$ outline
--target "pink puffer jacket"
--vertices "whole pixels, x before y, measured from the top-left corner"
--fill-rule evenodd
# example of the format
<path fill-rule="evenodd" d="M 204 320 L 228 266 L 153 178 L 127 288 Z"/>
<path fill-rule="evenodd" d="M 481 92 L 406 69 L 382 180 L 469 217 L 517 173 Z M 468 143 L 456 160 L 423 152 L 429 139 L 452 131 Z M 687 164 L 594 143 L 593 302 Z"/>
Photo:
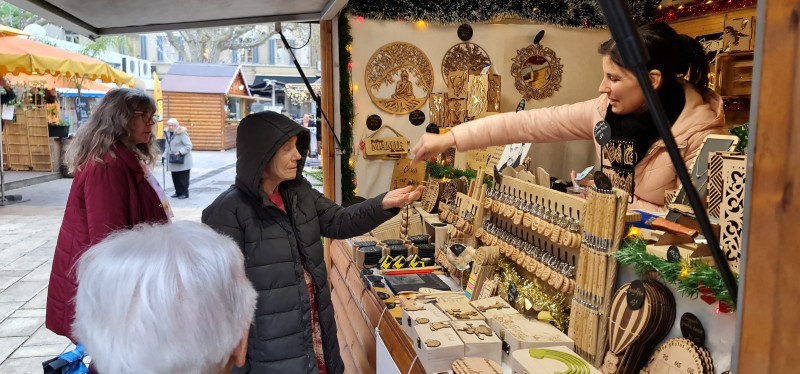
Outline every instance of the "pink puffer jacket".
<path fill-rule="evenodd" d="M 593 139 L 593 129 L 596 123 L 604 119 L 608 103 L 607 95 L 602 95 L 597 98 L 579 103 L 500 114 L 473 121 L 452 129 L 458 150 L 466 150 L 520 142 L 548 143 L 564 141 Z M 714 91 L 708 90 L 701 95 L 689 82 L 682 81 L 686 104 L 671 130 L 688 169 L 707 135 L 723 133 L 725 119 L 722 100 Z M 651 146 L 646 155 L 635 167 L 635 191 L 634 202 L 628 208 L 652 211 L 664 210 L 664 190 L 677 188 L 677 176 L 663 142 L 660 138 Z M 595 143 L 597 153 L 599 158 L 601 148 Z M 603 165 L 610 165 L 610 161 L 603 159 Z"/>

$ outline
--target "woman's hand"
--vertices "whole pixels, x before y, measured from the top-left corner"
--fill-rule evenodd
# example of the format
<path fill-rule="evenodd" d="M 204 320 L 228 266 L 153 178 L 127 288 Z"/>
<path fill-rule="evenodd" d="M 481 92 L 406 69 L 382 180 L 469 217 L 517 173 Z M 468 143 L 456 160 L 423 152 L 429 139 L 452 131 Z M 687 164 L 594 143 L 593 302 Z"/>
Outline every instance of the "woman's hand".
<path fill-rule="evenodd" d="M 426 186 L 419 186 L 415 189 L 413 185 L 408 186 L 390 191 L 385 195 L 382 201 L 382 209 L 387 210 L 393 208 L 398 208 L 409 205 L 420 198 Z"/>
<path fill-rule="evenodd" d="M 412 151 L 414 154 L 414 158 L 411 164 L 414 164 L 420 161 L 426 160 L 433 156 L 437 155 L 454 146 L 455 146 L 455 139 L 452 132 L 445 133 L 447 134 L 439 135 L 426 133 L 415 146 Z"/>

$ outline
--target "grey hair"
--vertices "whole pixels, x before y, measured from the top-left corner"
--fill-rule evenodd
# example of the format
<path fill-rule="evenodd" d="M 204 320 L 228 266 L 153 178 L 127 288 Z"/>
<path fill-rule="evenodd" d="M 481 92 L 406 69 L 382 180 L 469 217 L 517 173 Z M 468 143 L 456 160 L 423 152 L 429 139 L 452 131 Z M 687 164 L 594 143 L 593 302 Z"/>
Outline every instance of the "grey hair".
<path fill-rule="evenodd" d="M 141 144 L 134 144 L 132 138 L 133 129 L 136 112 L 155 113 L 156 105 L 153 99 L 140 90 L 127 88 L 115 88 L 106 93 L 101 101 L 94 109 L 88 121 L 79 128 L 75 137 L 66 150 L 65 165 L 72 171 L 78 170 L 91 161 L 102 163 L 102 156 L 111 151 L 116 143 L 121 143 L 135 153 L 137 157 L 152 167 L 160 157 L 155 140 L 155 134 L 151 132 L 149 142 Z"/>
<path fill-rule="evenodd" d="M 176 126 L 180 126 L 178 120 L 175 118 L 170 118 L 167 120 L 167 124 L 173 124 L 173 122 Z"/>
<path fill-rule="evenodd" d="M 232 239 L 217 233 L 204 224 L 182 221 L 163 225 L 141 224 L 130 230 L 118 231 L 85 252 L 79 261 L 77 271 L 78 288 L 75 301 L 76 309 L 73 333 L 84 345 L 99 373 L 217 373 L 224 368 L 252 320 L 257 294 L 245 274 L 242 253 Z"/>

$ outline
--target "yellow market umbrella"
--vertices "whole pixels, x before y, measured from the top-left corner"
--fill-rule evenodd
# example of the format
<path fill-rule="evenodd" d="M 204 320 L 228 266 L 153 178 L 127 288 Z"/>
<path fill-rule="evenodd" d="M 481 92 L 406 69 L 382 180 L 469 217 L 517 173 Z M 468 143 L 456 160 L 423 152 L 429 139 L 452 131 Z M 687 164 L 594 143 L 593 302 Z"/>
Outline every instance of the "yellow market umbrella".
<path fill-rule="evenodd" d="M 0 24 L 0 35 L 13 36 L 20 35 L 29 36 L 30 34 L 18 29 Z"/>
<path fill-rule="evenodd" d="M 163 95 L 159 79 L 157 73 L 153 70 L 152 76 L 154 83 L 154 94 L 153 92 L 154 99 L 157 105 L 156 114 L 158 116 L 157 129 L 157 138 L 163 138 Z"/>
<path fill-rule="evenodd" d="M 99 79 L 107 83 L 113 83 L 134 87 L 134 76 L 115 69 L 104 62 L 87 56 L 58 48 L 21 37 L 11 36 L 0 36 L 0 76 L 10 73 L 14 75 L 21 73 L 30 74 L 50 74 L 55 76 L 62 75 L 68 77 L 74 76 L 85 77 L 91 80 Z"/>

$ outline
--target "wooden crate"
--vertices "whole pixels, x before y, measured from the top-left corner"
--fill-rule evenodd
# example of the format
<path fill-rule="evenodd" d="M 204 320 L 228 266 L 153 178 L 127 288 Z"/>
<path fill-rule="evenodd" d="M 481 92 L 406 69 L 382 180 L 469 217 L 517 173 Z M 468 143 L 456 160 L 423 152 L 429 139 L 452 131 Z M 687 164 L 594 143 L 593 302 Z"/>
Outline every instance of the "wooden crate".
<path fill-rule="evenodd" d="M 465 351 L 464 344 L 452 327 L 444 327 L 433 331 L 428 326 L 422 325 L 415 327 L 418 338 L 413 341 L 413 345 L 420 361 L 428 373 L 437 373 L 449 371 L 453 362 L 460 358 L 464 357 Z"/>
<path fill-rule="evenodd" d="M 499 338 L 484 321 L 452 321 L 451 325 L 461 339 L 464 344 L 465 357 L 482 357 L 497 362 L 501 362 L 502 358 L 502 342 Z"/>
<path fill-rule="evenodd" d="M 31 163 L 26 126 L 23 124 L 7 121 L 3 130 L 4 165 L 7 170 L 18 171 L 27 171 L 31 170 Z M 18 119 L 21 117 L 18 114 Z"/>
<path fill-rule="evenodd" d="M 508 352 L 512 352 L 519 349 L 534 348 L 542 348 L 556 346 L 565 346 L 572 350 L 574 346 L 574 341 L 565 334 L 553 326 L 547 323 L 529 319 L 521 315 L 511 315 L 507 316 L 499 316 L 494 318 L 489 322 L 492 329 L 508 346 Z"/>
<path fill-rule="evenodd" d="M 425 303 L 414 300 L 401 300 L 402 308 L 402 317 L 401 322 L 403 331 L 415 342 L 418 337 L 416 327 L 419 326 L 430 328 L 432 324 L 440 322 L 448 322 L 451 320 L 432 303 Z"/>
<path fill-rule="evenodd" d="M 47 172 L 52 171 L 52 161 L 50 147 L 50 139 L 48 134 L 46 110 L 33 108 L 25 110 L 16 110 L 16 122 L 6 122 L 3 133 L 5 167 L 9 170 L 18 171 L 30 171 L 28 170 Z"/>
<path fill-rule="evenodd" d="M 45 109 L 31 109 L 27 111 L 27 131 L 31 165 L 32 170 L 42 172 L 49 172 L 53 170 L 50 148 L 50 140 L 48 132 L 47 115 Z"/>

